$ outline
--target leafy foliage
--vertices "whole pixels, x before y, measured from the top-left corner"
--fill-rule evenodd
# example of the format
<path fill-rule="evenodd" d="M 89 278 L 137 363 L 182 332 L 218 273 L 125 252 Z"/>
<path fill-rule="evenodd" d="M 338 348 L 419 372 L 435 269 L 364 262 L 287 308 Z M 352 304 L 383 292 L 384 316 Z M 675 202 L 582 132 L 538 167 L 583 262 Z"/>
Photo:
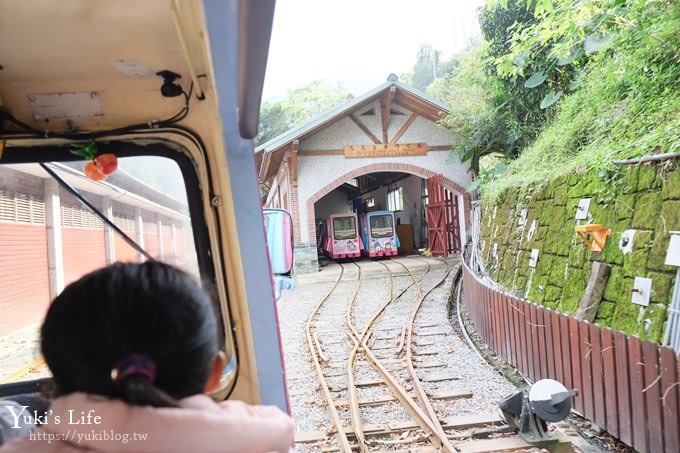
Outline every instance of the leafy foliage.
<path fill-rule="evenodd" d="M 524 85 L 529 88 L 536 88 L 546 81 L 550 90 L 542 100 L 540 105 L 542 109 L 554 104 L 559 96 L 555 97 L 555 93 L 566 93 L 572 88 L 577 69 L 587 61 L 589 55 L 606 50 L 612 45 L 612 31 L 615 27 L 615 19 L 628 10 L 627 2 L 620 0 L 588 0 L 553 2 L 545 0 L 536 2 L 524 1 L 526 8 L 533 4 L 535 20 L 523 27 L 514 29 L 509 40 L 508 52 L 495 56 L 494 63 L 500 76 L 515 80 L 532 74 Z"/>
<path fill-rule="evenodd" d="M 502 178 L 488 184 L 484 189 L 487 196 L 494 197 L 503 192 L 508 186 L 556 176 L 577 169 L 596 169 L 604 174 L 615 171 L 614 159 L 624 159 L 662 152 L 680 152 L 680 54 L 680 3 L 636 0 L 630 1 L 611 0 L 598 3 L 607 13 L 592 12 L 592 16 L 604 20 L 591 44 L 585 44 L 593 34 L 583 34 L 582 42 L 585 49 L 601 49 L 583 60 L 571 89 L 566 91 L 556 106 L 554 118 L 541 132 L 534 143 L 523 150 L 520 157 L 509 165 L 508 170 Z M 600 38 L 606 29 L 607 41 Z M 576 5 L 581 5 L 592 2 L 581 1 Z M 556 5 L 555 12 L 562 6 Z"/>
<path fill-rule="evenodd" d="M 96 143 L 92 141 L 92 142 L 78 144 L 73 146 L 71 153 L 78 156 L 83 158 L 85 160 L 92 160 L 97 155 L 99 151 L 98 151 Z"/>
<path fill-rule="evenodd" d="M 438 77 L 438 72 L 440 64 L 441 52 L 434 49 L 429 45 L 422 45 L 417 55 L 417 61 L 413 68 L 412 83 L 414 87 L 424 92 L 430 84 Z"/>
<path fill-rule="evenodd" d="M 320 80 L 314 80 L 306 85 L 288 90 L 286 100 L 274 102 L 264 102 L 261 109 L 259 133 L 255 140 L 256 145 L 262 144 L 310 118 L 340 103 L 349 96 L 349 92 L 340 84 L 333 86 L 326 84 Z"/>
<path fill-rule="evenodd" d="M 537 88 L 548 78 L 545 73 L 537 73 L 525 81 L 500 74 L 495 60 L 511 51 L 509 45 L 513 31 L 526 27 L 536 21 L 532 12 L 516 0 L 510 0 L 501 4 L 489 4 L 480 12 L 480 24 L 486 45 L 470 53 L 474 59 L 461 58 L 460 67 L 454 68 L 449 79 L 452 84 L 474 87 L 477 106 L 474 110 L 457 108 L 461 100 L 454 96 L 448 102 L 455 106 L 443 123 L 452 129 L 453 136 L 457 138 L 453 151 L 464 162 L 469 161 L 472 174 L 478 176 L 482 170 L 481 163 L 485 156 L 498 155 L 504 160 L 516 157 L 520 148 L 532 140 L 546 118 L 546 113 L 538 107 L 541 99 L 549 90 L 545 87 Z"/>
<path fill-rule="evenodd" d="M 431 47 L 430 45 L 424 44 L 420 48 L 416 56 L 416 61 L 411 72 L 403 73 L 398 77 L 401 81 L 421 91 L 430 93 L 431 87 L 435 90 L 436 98 L 444 100 L 437 95 L 441 94 L 441 90 L 445 90 L 448 85 L 447 78 L 453 68 L 455 68 L 459 63 L 456 56 L 446 61 L 441 59 L 442 52 Z"/>

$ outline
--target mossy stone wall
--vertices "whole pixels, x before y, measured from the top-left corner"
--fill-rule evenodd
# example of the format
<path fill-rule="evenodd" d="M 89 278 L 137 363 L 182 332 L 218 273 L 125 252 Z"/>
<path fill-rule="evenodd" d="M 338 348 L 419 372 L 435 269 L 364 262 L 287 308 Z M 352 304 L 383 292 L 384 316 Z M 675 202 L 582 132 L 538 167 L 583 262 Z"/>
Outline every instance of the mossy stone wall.
<path fill-rule="evenodd" d="M 593 262 L 597 261 L 612 264 L 611 273 L 595 319 L 595 323 L 638 336 L 645 340 L 662 341 L 678 268 L 664 264 L 672 230 L 680 232 L 680 170 L 677 163 L 624 165 L 614 174 L 595 171 L 570 174 L 545 183 L 508 189 L 496 204 L 483 204 L 481 236 L 482 259 L 493 278 L 517 295 L 538 304 L 573 315 L 578 308 L 588 283 Z M 612 231 L 602 252 L 591 251 L 575 233 L 575 225 L 600 224 Z M 653 279 L 649 306 L 640 306 L 631 302 L 635 276 Z M 577 205 L 583 198 L 591 198 L 588 220 L 576 220 Z M 536 267 L 529 267 L 531 249 L 538 249 L 539 255 Z M 624 247 L 628 237 L 632 237 L 632 246 Z M 524 209 L 525 221 L 521 222 Z"/>

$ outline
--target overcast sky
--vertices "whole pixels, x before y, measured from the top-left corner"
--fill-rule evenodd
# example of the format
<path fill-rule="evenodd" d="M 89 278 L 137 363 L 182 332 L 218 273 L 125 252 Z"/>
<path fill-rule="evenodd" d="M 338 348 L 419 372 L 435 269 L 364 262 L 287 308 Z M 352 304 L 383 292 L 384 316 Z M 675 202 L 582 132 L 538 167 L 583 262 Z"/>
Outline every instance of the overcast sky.
<path fill-rule="evenodd" d="M 341 1 L 315 0 L 277 0 L 263 96 L 264 100 L 277 98 L 285 94 L 287 89 L 302 86 L 315 79 L 322 79 L 332 84 L 342 80 L 355 97 L 385 82 L 390 72 L 398 74 L 411 70 L 421 45 L 429 44 L 436 50 L 442 51 L 444 59 L 463 49 L 471 36 L 480 34 L 475 12 L 486 0 L 345 0 Z"/>

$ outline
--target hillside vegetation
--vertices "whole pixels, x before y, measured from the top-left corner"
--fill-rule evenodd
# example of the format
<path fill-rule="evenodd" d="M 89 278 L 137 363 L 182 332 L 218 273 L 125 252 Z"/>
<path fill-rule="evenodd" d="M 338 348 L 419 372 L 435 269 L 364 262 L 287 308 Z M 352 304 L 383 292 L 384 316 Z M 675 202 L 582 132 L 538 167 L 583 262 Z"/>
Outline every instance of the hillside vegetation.
<path fill-rule="evenodd" d="M 451 160 L 469 161 L 478 181 L 470 189 L 479 188 L 485 198 L 495 199 L 509 187 L 553 178 L 577 170 L 598 170 L 605 181 L 618 170 L 613 160 L 680 151 L 680 2 L 673 0 L 535 1 L 491 1 L 483 10 L 479 20 L 486 43 L 474 58 L 463 56 L 448 75 L 446 84 L 432 84 L 427 92 L 444 99 L 453 106 L 451 114 L 443 120 L 458 140 Z"/>

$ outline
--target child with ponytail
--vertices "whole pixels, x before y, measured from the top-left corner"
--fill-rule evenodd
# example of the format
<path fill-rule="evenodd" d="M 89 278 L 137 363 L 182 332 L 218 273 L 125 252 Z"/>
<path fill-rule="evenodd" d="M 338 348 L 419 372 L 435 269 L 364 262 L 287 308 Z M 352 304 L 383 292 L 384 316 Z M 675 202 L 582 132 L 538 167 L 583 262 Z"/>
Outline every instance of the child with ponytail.
<path fill-rule="evenodd" d="M 91 273 L 66 287 L 50 306 L 41 330 L 41 348 L 58 390 L 58 396 L 47 411 L 41 426 L 31 433 L 2 446 L 0 452 L 166 452 L 288 452 L 293 442 L 293 425 L 289 416 L 274 406 L 252 406 L 239 401 L 215 402 L 205 394 L 217 389 L 226 362 L 225 355 L 219 348 L 217 323 L 209 297 L 189 275 L 169 265 L 152 261 L 141 264 L 117 263 Z"/>

